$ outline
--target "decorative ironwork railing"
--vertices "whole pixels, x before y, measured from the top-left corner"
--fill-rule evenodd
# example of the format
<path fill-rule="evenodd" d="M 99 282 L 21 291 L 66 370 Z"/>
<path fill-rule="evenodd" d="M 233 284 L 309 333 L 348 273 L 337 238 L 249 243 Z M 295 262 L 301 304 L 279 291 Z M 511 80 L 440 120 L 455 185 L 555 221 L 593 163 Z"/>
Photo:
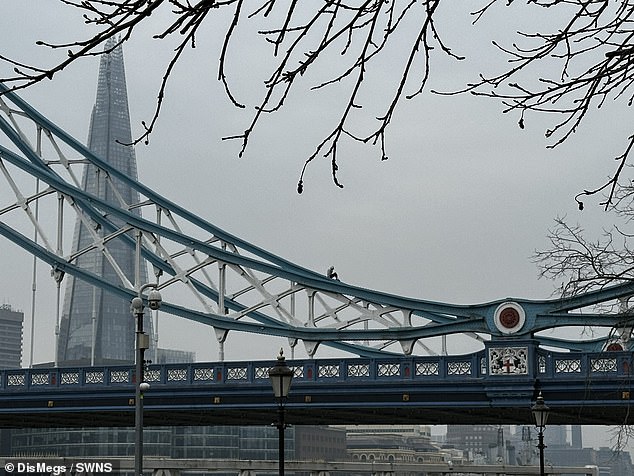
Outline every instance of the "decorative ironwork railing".
<path fill-rule="evenodd" d="M 470 355 L 376 359 L 333 359 L 289 361 L 289 365 L 293 368 L 295 383 L 350 381 L 357 382 L 396 380 L 424 382 L 442 379 L 468 380 L 488 378 L 495 379 L 518 379 L 528 380 L 538 378 L 543 381 L 562 377 L 584 379 L 619 378 L 632 376 L 633 352 L 561 353 L 548 352 L 538 349 L 531 366 L 532 371 L 522 375 L 511 374 L 505 375 L 491 374 L 484 350 Z M 35 391 L 53 388 L 100 387 L 112 387 L 130 385 L 135 382 L 134 366 L 116 366 L 112 367 L 100 367 L 2 370 L 0 374 L 0 391 L 31 389 Z M 225 362 L 153 365 L 148 368 L 145 374 L 146 381 L 159 385 L 189 385 L 256 384 L 268 385 L 268 371 L 274 362 Z"/>

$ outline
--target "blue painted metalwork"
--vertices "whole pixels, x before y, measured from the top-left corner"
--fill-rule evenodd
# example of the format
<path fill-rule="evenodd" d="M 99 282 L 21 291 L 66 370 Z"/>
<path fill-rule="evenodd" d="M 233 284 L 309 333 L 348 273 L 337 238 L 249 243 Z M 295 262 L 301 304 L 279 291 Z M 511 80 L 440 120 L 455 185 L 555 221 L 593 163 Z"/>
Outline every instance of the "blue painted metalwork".
<path fill-rule="evenodd" d="M 296 424 L 357 423 L 480 423 L 484 421 L 526 424 L 532 421 L 530 406 L 539 390 L 548 398 L 552 423 L 580 423 L 631 424 L 632 367 L 634 354 L 630 352 L 566 353 L 549 352 L 537 347 L 537 342 L 523 341 L 517 346 L 527 350 L 526 372 L 507 371 L 495 373 L 495 344 L 488 345 L 487 350 L 464 356 L 404 357 L 373 359 L 337 359 L 299 360 L 288 362 L 296 375 L 287 407 L 289 421 Z M 70 426 L 130 425 L 133 417 L 135 372 L 133 366 L 111 367 L 43 368 L 0 371 L 0 426 Z M 268 380 L 268 370 L 274 362 L 216 362 L 188 364 L 151 365 L 144 376 L 151 387 L 144 395 L 145 419 L 148 425 L 185 424 L 267 424 L 274 419 L 275 405 Z"/>
<path fill-rule="evenodd" d="M 142 236 L 141 256 L 162 280 L 158 287 L 162 291 L 174 291 L 160 311 L 212 326 L 221 345 L 229 331 L 288 337 L 292 342 L 303 341 L 311 357 L 321 343 L 367 358 L 414 355 L 440 353 L 428 344 L 433 337 L 472 336 L 487 352 L 496 345 L 511 347 L 528 340 L 545 347 L 587 352 L 598 351 L 617 341 L 622 348 L 629 349 L 632 318 L 618 303 L 634 293 L 634 284 L 617 285 L 580 296 L 546 300 L 503 299 L 481 304 L 459 305 L 405 297 L 358 287 L 303 268 L 232 235 L 165 198 L 110 166 L 4 86 L 0 85 L 0 129 L 8 142 L 0 147 L 1 172 L 16 194 L 15 201 L 0 210 L 0 234 L 51 266 L 57 277 L 67 273 L 130 300 L 138 291 L 125 278 L 119 283 L 110 283 L 76 265 L 75 258 L 60 238 L 64 216 L 60 210 L 53 226 L 35 218 L 32 208 L 36 202 L 57 201 L 78 217 L 105 231 L 92 245 L 114 264 L 114 257 L 108 254 L 108 237 L 121 236 L 132 247 L 136 246 L 132 231 Z M 109 179 L 120 180 L 139 192 L 142 201 L 114 206 L 82 190 L 73 169 L 87 162 L 94 164 Z M 583 340 L 540 335 L 540 331 L 574 326 L 594 326 L 603 330 L 600 338 Z M 12 177 L 17 172 L 35 178 L 49 187 L 39 193 L 27 192 L 17 186 Z M 155 213 L 156 219 L 135 215 L 131 210 L 140 208 Z M 606 303 L 612 309 L 598 312 L 593 306 Z M 28 236 L 37 227 L 40 243 Z M 29 140 L 25 121 L 34 137 Z M 81 159 L 69 160 L 70 153 Z"/>

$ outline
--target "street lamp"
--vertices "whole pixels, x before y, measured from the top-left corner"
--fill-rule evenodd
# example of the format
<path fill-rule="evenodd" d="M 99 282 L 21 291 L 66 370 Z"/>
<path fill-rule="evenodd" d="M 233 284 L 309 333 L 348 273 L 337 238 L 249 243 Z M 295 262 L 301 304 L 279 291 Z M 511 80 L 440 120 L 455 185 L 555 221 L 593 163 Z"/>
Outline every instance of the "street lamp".
<path fill-rule="evenodd" d="M 545 404 L 544 399 L 540 391 L 535 404 L 531 407 L 536 426 L 539 430 L 538 437 L 539 438 L 537 447 L 539 448 L 540 454 L 540 475 L 545 476 L 544 461 L 544 451 L 545 447 L 543 434 L 549 414 L 549 407 Z"/>
<path fill-rule="evenodd" d="M 293 376 L 293 370 L 286 365 L 282 349 L 280 349 L 280 353 L 278 357 L 275 366 L 269 369 L 269 377 L 272 385 L 275 398 L 278 404 L 278 421 L 277 426 L 278 430 L 279 456 L 279 476 L 284 476 L 284 432 L 285 428 L 284 417 L 284 407 L 290 388 Z"/>
<path fill-rule="evenodd" d="M 134 457 L 135 469 L 135 476 L 143 476 L 143 392 L 149 390 L 149 384 L 144 381 L 144 357 L 145 351 L 149 346 L 149 335 L 144 333 L 143 325 L 144 317 L 143 291 L 148 288 L 155 288 L 148 294 L 148 304 L 151 310 L 158 310 L 161 304 L 162 300 L 160 293 L 156 288 L 159 284 L 149 283 L 140 287 L 137 297 L 133 298 L 131 304 L 131 310 L 136 321 L 136 374 L 135 397 L 135 453 Z"/>

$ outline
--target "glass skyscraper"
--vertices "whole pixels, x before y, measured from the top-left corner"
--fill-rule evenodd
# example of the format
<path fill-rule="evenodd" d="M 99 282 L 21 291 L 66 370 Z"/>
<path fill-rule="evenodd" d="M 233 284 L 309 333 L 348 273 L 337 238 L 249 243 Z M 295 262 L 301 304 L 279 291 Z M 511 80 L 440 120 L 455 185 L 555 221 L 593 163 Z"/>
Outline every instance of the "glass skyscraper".
<path fill-rule="evenodd" d="M 134 361 L 135 322 L 130 312 L 130 302 L 68 275 L 58 345 L 57 360 L 60 366 L 75 365 L 119 363 L 129 363 Z M 137 179 L 137 167 L 134 151 L 130 144 L 132 140 L 123 55 L 122 47 L 112 39 L 105 45 L 105 50 L 115 49 L 101 57 L 96 98 L 91 117 L 88 146 L 97 156 L 133 179 Z M 124 206 L 139 201 L 139 193 L 119 181 L 104 176 L 94 165 L 87 165 L 83 172 L 82 185 L 84 190 L 110 203 Z M 77 257 L 77 265 L 114 283 L 121 283 L 115 270 L 99 249 L 93 249 Z M 135 282 L 135 248 L 120 238 L 109 241 L 108 249 L 131 284 Z M 78 219 L 73 238 L 73 252 L 84 249 L 94 243 L 95 234 L 101 238 L 105 231 L 97 227 L 91 229 Z M 147 282 L 147 269 L 143 265 L 140 274 L 141 285 Z M 146 315 L 145 330 L 152 335 L 151 320 Z"/>

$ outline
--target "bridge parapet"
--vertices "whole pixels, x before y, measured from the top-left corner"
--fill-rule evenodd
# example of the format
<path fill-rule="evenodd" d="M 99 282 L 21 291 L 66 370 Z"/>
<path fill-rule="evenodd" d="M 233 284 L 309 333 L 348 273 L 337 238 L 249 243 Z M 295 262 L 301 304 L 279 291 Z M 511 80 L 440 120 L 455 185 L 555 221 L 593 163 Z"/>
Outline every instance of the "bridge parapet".
<path fill-rule="evenodd" d="M 293 360 L 288 362 L 296 375 L 287 406 L 289 422 L 294 424 L 371 423 L 399 424 L 416 422 L 428 424 L 479 423 L 483 420 L 519 424 L 532 423 L 530 408 L 538 391 L 542 392 L 552 410 L 550 419 L 555 424 L 633 424 L 630 409 L 634 380 L 631 373 L 633 352 L 559 353 L 540 348 L 532 341 L 488 341 L 483 351 L 461 356 L 451 356 Z M 135 372 L 132 366 L 44 368 L 0 370 L 0 427 L 66 425 L 75 418 L 84 426 L 130 425 L 133 416 Z M 267 375 L 273 361 L 150 365 L 145 375 L 150 388 L 144 395 L 147 425 L 188 424 L 267 424 L 274 420 L 276 409 Z"/>
<path fill-rule="evenodd" d="M 632 376 L 632 359 L 634 354 L 630 352 L 606 352 L 584 353 L 557 353 L 540 350 L 537 353 L 537 376 L 542 379 L 555 379 L 563 375 L 572 378 L 586 379 L 590 377 L 594 379 L 625 377 Z"/>
<path fill-rule="evenodd" d="M 490 342 L 484 351 L 461 356 L 401 357 L 374 359 L 329 359 L 288 361 L 294 372 L 294 384 L 339 382 L 400 381 L 433 382 L 437 380 L 470 380 L 475 379 L 516 384 L 522 381 L 539 382 L 555 381 L 563 376 L 567 379 L 596 380 L 632 377 L 633 352 L 559 353 L 537 348 L 532 342 L 521 342 L 503 346 L 498 342 Z M 121 366 L 14 369 L 0 370 L 0 391 L 11 391 L 61 389 L 129 386 L 136 381 L 134 366 Z M 268 370 L 275 362 L 263 361 L 222 362 L 150 365 L 145 373 L 145 380 L 152 385 L 174 386 L 262 384 L 268 386 Z"/>
<path fill-rule="evenodd" d="M 487 375 L 486 362 L 483 351 L 474 354 L 461 356 L 450 356 L 368 359 L 338 359 L 298 360 L 288 362 L 294 372 L 294 384 L 347 381 L 352 382 L 402 380 L 432 381 L 436 380 L 481 378 Z M 127 386 L 136 382 L 135 367 L 131 366 L 106 366 L 63 368 L 41 368 L 0 370 L 0 390 L 7 391 L 28 389 L 34 391 L 53 388 L 68 389 L 79 387 L 93 388 Z M 150 365 L 145 372 L 145 380 L 152 385 L 224 385 L 259 384 L 268 385 L 268 371 L 274 362 L 223 362 Z"/>

